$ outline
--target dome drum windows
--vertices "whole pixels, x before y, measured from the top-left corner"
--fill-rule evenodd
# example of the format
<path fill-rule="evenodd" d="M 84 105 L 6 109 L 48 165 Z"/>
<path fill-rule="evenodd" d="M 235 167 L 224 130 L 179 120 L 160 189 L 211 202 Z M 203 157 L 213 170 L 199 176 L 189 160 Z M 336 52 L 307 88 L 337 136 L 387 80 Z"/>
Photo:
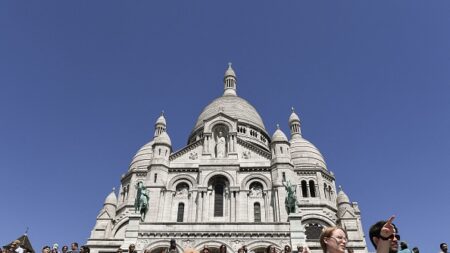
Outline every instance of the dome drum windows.
<path fill-rule="evenodd" d="M 304 198 L 312 197 L 313 198 L 318 197 L 317 194 L 317 185 L 314 180 L 308 180 L 310 181 L 302 180 L 300 185 L 301 191 L 301 196 Z"/>

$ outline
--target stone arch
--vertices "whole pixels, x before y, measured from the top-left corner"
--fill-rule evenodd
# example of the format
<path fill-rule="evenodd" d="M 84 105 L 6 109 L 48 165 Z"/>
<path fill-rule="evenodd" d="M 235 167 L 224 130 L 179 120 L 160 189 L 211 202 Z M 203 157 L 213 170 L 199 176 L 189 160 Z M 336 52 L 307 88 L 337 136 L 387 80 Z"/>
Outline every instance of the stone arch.
<path fill-rule="evenodd" d="M 270 180 L 266 177 L 263 175 L 255 175 L 249 174 L 251 175 L 247 175 L 242 181 L 241 186 L 241 190 L 248 190 L 249 187 L 252 182 L 257 181 L 263 184 L 264 190 L 269 190 L 271 185 Z"/>
<path fill-rule="evenodd" d="M 222 241 L 212 240 L 210 241 L 204 241 L 199 243 L 193 247 L 193 248 L 199 252 L 205 247 L 203 246 L 208 246 L 208 247 L 212 253 L 216 252 L 213 250 L 211 250 L 211 247 L 215 249 L 219 249 L 219 248 L 223 243 L 227 248 L 227 252 L 231 252 L 230 253 L 237 251 L 232 248 L 232 246 Z"/>
<path fill-rule="evenodd" d="M 282 248 L 282 246 L 275 242 L 264 240 L 260 241 L 255 241 L 245 245 L 247 246 L 247 247 L 249 251 L 254 251 L 255 249 L 262 248 L 266 248 L 270 245 L 274 245 L 278 251 L 279 252 L 281 252 Z"/>
<path fill-rule="evenodd" d="M 227 127 L 229 132 L 232 132 L 234 128 L 231 122 L 225 119 L 216 119 L 215 121 L 210 124 L 208 124 L 208 126 L 205 130 L 204 132 L 207 132 L 212 133 L 212 131 L 217 125 L 221 125 L 221 124 L 226 126 Z"/>
<path fill-rule="evenodd" d="M 323 229 L 323 228 L 327 227 L 334 226 L 334 224 L 328 222 L 323 219 L 319 218 L 305 218 L 305 219 L 302 223 L 305 228 L 306 239 L 309 240 L 319 240 L 320 235 Z"/>
<path fill-rule="evenodd" d="M 325 226 L 335 226 L 335 222 L 333 220 L 326 216 L 321 214 L 313 214 L 309 213 L 311 214 L 305 214 L 302 219 L 303 219 L 302 224 L 306 224 L 308 220 L 309 221 L 316 221 L 324 223 Z"/>
<path fill-rule="evenodd" d="M 197 186 L 195 178 L 190 175 L 186 174 L 181 174 L 177 175 L 170 180 L 168 184 L 168 190 L 175 191 L 177 183 L 184 182 L 188 184 L 191 191 L 192 190 L 195 188 L 197 188 Z"/>
<path fill-rule="evenodd" d="M 168 248 L 170 244 L 170 239 L 166 239 L 162 240 L 159 240 L 148 244 L 143 247 L 143 251 L 148 250 L 150 250 L 151 253 L 160 253 L 162 252 L 158 249 Z M 176 245 L 178 252 L 183 252 L 183 250 L 182 246 L 178 244 L 178 242 L 177 241 Z M 155 250 L 157 250 L 159 251 L 155 251 Z"/>
<path fill-rule="evenodd" d="M 231 174 L 227 173 L 229 172 L 221 171 L 214 171 L 206 176 L 203 180 L 202 184 L 200 185 L 207 186 L 208 186 L 208 184 L 211 178 L 212 178 L 219 175 L 224 176 L 228 181 L 230 186 L 235 186 L 235 181 Z"/>
<path fill-rule="evenodd" d="M 126 225 L 128 224 L 129 220 L 130 219 L 127 218 L 123 219 L 116 224 L 113 229 L 111 234 L 112 234 L 115 239 L 118 233 L 121 229 L 125 229 Z"/>

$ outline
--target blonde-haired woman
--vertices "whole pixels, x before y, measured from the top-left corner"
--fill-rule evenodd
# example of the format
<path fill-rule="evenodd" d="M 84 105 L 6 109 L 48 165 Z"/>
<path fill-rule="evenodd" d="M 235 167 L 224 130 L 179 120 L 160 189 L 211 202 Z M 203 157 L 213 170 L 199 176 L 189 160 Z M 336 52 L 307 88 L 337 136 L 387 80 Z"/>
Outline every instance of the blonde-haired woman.
<path fill-rule="evenodd" d="M 343 228 L 337 227 L 328 227 L 323 230 L 320 236 L 320 242 L 322 249 L 324 253 L 345 253 L 346 247 L 348 241 L 347 237 L 347 233 Z"/>

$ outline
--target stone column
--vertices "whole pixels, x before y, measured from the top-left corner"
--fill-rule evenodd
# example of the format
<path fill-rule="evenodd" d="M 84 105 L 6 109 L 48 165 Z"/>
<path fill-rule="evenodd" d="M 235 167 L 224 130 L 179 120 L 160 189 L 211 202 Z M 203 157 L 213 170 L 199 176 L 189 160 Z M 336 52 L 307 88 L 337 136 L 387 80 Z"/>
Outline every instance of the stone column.
<path fill-rule="evenodd" d="M 187 221 L 190 222 L 194 222 L 194 210 L 195 210 L 193 206 L 194 206 L 194 200 L 193 202 L 194 196 L 194 192 L 190 191 L 189 193 L 188 191 L 188 216 Z"/>
<path fill-rule="evenodd" d="M 267 192 L 263 191 L 262 193 L 264 209 L 265 213 L 265 219 L 261 221 L 263 222 L 267 222 L 271 221 L 269 219 L 269 212 L 270 204 L 268 202 L 267 196 Z"/>
<path fill-rule="evenodd" d="M 275 203 L 274 205 L 275 221 L 278 222 L 280 221 L 280 209 L 281 207 L 279 202 L 278 189 L 276 189 L 278 188 L 274 189 L 274 203 Z"/>
<path fill-rule="evenodd" d="M 163 221 L 164 219 L 164 212 L 165 200 L 166 196 L 165 191 L 162 190 L 160 193 L 160 202 L 158 208 L 158 216 L 157 221 Z"/>
<path fill-rule="evenodd" d="M 231 222 L 235 222 L 235 210 L 236 202 L 235 191 L 230 191 L 231 195 L 230 198 L 231 204 L 230 221 Z"/>
<path fill-rule="evenodd" d="M 197 220 L 198 222 L 202 222 L 203 220 L 203 199 L 204 201 L 203 197 L 204 193 L 201 191 L 199 191 L 198 194 L 198 202 L 197 211 L 198 209 L 197 214 Z"/>
<path fill-rule="evenodd" d="M 208 216 L 209 200 L 209 191 L 208 191 L 204 192 L 203 206 L 202 215 L 202 221 L 207 221 L 205 222 L 209 221 L 207 217 Z"/>

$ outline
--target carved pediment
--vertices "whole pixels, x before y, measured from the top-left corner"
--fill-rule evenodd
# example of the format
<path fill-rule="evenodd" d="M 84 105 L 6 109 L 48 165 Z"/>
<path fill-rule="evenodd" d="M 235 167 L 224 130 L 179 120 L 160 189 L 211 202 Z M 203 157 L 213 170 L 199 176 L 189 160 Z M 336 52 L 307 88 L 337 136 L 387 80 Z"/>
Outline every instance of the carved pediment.
<path fill-rule="evenodd" d="M 270 160 L 271 158 L 271 153 L 262 148 L 257 145 L 250 142 L 245 141 L 239 138 L 237 138 L 238 148 L 237 150 L 239 159 L 242 161 L 261 160 Z"/>
<path fill-rule="evenodd" d="M 170 161 L 173 162 L 183 161 L 184 162 L 198 162 L 199 159 L 201 155 L 202 149 L 203 139 L 202 139 L 195 142 L 194 142 L 180 150 L 175 152 L 174 153 L 170 155 Z"/>

